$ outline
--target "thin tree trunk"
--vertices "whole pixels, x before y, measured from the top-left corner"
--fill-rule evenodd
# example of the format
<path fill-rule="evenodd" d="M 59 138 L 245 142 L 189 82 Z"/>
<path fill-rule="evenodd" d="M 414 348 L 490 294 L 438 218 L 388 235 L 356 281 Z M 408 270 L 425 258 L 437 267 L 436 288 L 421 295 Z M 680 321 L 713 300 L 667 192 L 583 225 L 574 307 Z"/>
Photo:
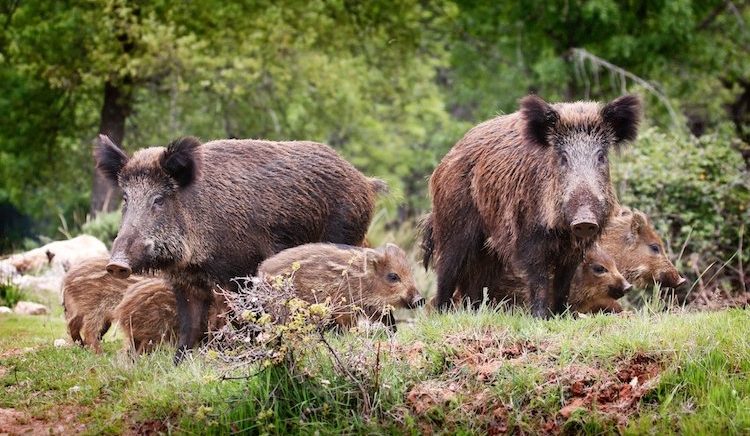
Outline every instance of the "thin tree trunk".
<path fill-rule="evenodd" d="M 132 101 L 132 80 L 127 76 L 119 85 L 110 81 L 106 82 L 104 88 L 104 101 L 102 106 L 99 133 L 108 135 L 116 145 L 121 146 L 125 133 L 125 126 L 126 120 L 131 111 Z M 109 212 L 114 210 L 118 207 L 121 196 L 120 191 L 95 169 L 94 171 L 90 213 L 93 218 L 100 212 Z"/>

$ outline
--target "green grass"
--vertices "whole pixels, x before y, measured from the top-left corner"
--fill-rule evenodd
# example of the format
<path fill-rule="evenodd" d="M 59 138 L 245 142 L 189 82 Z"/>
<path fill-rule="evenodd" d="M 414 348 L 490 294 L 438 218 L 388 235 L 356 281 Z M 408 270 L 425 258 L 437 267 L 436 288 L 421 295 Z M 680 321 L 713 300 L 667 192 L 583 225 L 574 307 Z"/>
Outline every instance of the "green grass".
<path fill-rule="evenodd" d="M 490 431 L 613 433 L 676 433 L 693 434 L 746 433 L 750 431 L 750 312 L 740 310 L 706 313 L 638 313 L 628 316 L 599 316 L 538 321 L 520 313 L 485 311 L 417 315 L 414 326 L 402 326 L 392 341 L 383 335 L 328 335 L 328 340 L 347 370 L 343 371 L 322 344 L 314 345 L 299 358 L 292 373 L 283 366 L 230 371 L 230 375 L 252 374 L 247 379 L 223 380 L 218 361 L 201 355 L 176 368 L 171 363 L 171 350 L 162 350 L 134 361 L 119 353 L 120 343 L 116 337 L 105 342 L 105 352 L 99 357 L 77 347 L 54 348 L 52 340 L 65 336 L 65 325 L 59 317 L 0 316 L 0 381 L 5 395 L 0 396 L 0 408 L 13 408 L 40 419 L 49 419 L 73 409 L 88 433 L 117 433 L 147 425 L 164 432 L 215 434 L 237 431 L 253 433 L 420 433 L 429 428 L 437 434 L 483 434 Z M 628 370 L 641 364 L 654 370 L 654 378 L 634 382 Z M 585 407 L 564 415 L 560 411 L 578 397 Z M 622 394 L 632 384 L 637 395 Z"/>

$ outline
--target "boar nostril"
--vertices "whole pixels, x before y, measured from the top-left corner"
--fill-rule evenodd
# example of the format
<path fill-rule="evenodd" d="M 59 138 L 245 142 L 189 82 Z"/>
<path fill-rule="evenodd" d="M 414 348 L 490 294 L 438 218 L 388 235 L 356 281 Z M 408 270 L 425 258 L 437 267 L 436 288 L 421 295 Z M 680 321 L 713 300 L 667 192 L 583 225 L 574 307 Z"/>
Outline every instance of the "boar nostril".
<path fill-rule="evenodd" d="M 582 221 L 575 222 L 571 224 L 571 229 L 575 236 L 579 237 L 584 239 L 593 237 L 598 232 L 599 228 L 598 224 L 592 221 L 584 220 L 580 220 Z"/>
<path fill-rule="evenodd" d="M 107 272 L 114 277 L 120 279 L 124 279 L 130 276 L 132 271 L 128 264 L 121 262 L 110 262 L 106 267 Z"/>

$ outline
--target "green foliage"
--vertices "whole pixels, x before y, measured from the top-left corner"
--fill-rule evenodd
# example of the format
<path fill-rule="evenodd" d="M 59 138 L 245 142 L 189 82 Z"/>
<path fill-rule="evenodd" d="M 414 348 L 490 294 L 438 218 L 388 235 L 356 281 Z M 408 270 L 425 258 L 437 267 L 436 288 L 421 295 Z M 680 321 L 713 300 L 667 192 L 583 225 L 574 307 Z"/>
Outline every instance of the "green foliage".
<path fill-rule="evenodd" d="M 738 249 L 741 229 L 750 222 L 750 172 L 737 148 L 738 142 L 726 133 L 707 135 L 697 139 L 683 134 L 661 132 L 655 129 L 648 129 L 641 134 L 637 142 L 629 146 L 612 164 L 614 181 L 622 204 L 640 209 L 651 217 L 660 233 L 667 239 L 672 249 L 679 253 L 680 247 L 685 246 L 684 258 L 693 253 L 699 254 L 706 262 L 725 261 Z M 745 258 L 750 253 L 745 245 Z"/>
<path fill-rule="evenodd" d="M 0 306 L 14 307 L 17 303 L 25 298 L 23 291 L 15 285 L 10 282 L 4 283 L 0 282 Z"/>
<path fill-rule="evenodd" d="M 100 214 L 92 220 L 88 221 L 81 226 L 81 233 L 91 235 L 104 242 L 107 246 L 111 248 L 111 245 L 117 235 L 119 229 L 121 218 L 121 213 L 119 210 L 113 212 Z"/>

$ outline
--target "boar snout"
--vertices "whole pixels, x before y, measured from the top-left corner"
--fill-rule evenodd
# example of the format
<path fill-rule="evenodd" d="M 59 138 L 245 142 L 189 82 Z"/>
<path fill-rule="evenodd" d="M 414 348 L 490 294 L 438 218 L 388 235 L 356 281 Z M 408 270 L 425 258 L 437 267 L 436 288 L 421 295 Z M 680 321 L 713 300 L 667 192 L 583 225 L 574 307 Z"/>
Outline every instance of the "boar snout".
<path fill-rule="evenodd" d="M 421 295 L 419 292 L 415 292 L 413 296 L 410 301 L 405 301 L 406 305 L 405 303 L 406 308 L 410 309 L 414 309 L 420 307 L 424 305 L 426 301 Z"/>
<path fill-rule="evenodd" d="M 681 287 L 686 284 L 687 280 L 675 272 L 664 272 L 658 277 L 658 281 L 665 287 L 676 289 Z"/>
<path fill-rule="evenodd" d="M 124 279 L 128 278 L 131 274 L 132 270 L 128 263 L 123 261 L 112 260 L 107 264 L 106 269 L 109 274 L 116 278 L 120 279 Z"/>
<path fill-rule="evenodd" d="M 599 226 L 593 216 L 575 218 L 571 224 L 571 230 L 576 237 L 583 239 L 588 239 L 593 237 L 597 234 L 599 230 Z"/>

